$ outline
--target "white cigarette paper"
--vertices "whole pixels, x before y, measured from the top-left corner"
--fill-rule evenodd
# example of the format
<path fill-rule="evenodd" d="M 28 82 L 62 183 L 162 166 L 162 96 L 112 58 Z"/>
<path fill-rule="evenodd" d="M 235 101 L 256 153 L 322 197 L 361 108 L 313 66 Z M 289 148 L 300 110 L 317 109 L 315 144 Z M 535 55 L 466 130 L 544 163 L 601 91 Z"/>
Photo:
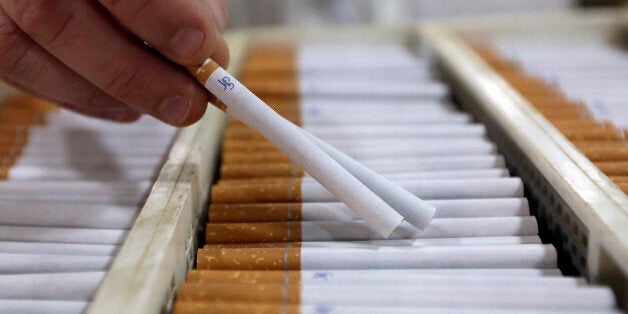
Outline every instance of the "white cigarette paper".
<path fill-rule="evenodd" d="M 15 182 L 5 181 L 0 183 L 0 198 L 4 200 L 19 201 L 26 199 L 33 201 L 62 202 L 81 202 L 86 204 L 101 203 L 120 205 L 138 205 L 145 197 L 151 182 L 149 181 L 110 182 L 106 181 L 32 181 L 17 181 Z"/>
<path fill-rule="evenodd" d="M 47 227 L 13 226 L 0 226 L 0 241 L 23 242 L 44 242 L 63 243 L 88 244 L 121 245 L 128 234 L 128 230 L 108 229 L 69 228 Z"/>
<path fill-rule="evenodd" d="M 0 217 L 2 217 L 2 225 L 25 226 L 58 227 L 88 228 L 103 229 L 131 229 L 136 217 L 139 213 L 139 209 L 134 206 L 122 206 L 65 202 L 46 202 L 28 201 L 4 201 L 0 202 Z"/>
<path fill-rule="evenodd" d="M 511 198 L 523 197 L 523 184 L 521 180 L 517 178 L 498 178 L 494 179 L 432 180 L 406 181 L 398 183 L 400 187 L 419 197 L 427 200 L 434 199 L 461 199 L 484 198 Z M 303 202 L 333 202 L 337 200 L 328 190 L 318 183 L 302 183 L 302 198 Z"/>
<path fill-rule="evenodd" d="M 53 313 L 76 314 L 85 313 L 90 305 L 90 302 L 84 301 L 72 301 L 50 300 L 10 300 L 0 300 L 0 308 L 7 313 Z"/>
<path fill-rule="evenodd" d="M 104 276 L 106 272 L 85 272 L 71 273 L 20 274 L 6 275 L 0 276 L 0 299 L 32 299 L 77 301 L 88 300 L 92 300 L 96 292 L 97 288 Z"/>
<path fill-rule="evenodd" d="M 0 252 L 22 254 L 35 254 L 58 255 L 77 255 L 100 256 L 115 256 L 118 252 L 121 245 L 91 244 L 56 243 L 36 242 L 20 242 L 0 241 Z"/>
<path fill-rule="evenodd" d="M 226 104 L 226 113 L 242 121 L 257 131 L 274 144 L 340 200 L 357 212 L 379 233 L 384 236 L 390 235 L 404 218 L 383 200 L 304 135 L 296 127 L 276 113 L 223 69 L 216 65 L 212 60 L 208 59 L 196 74 L 206 71 L 209 76 L 202 84 L 213 94 Z"/>
<path fill-rule="evenodd" d="M 304 134 L 326 153 L 328 154 L 357 178 L 394 209 L 402 215 L 406 221 L 422 230 L 426 227 L 434 216 L 436 209 L 424 201 L 373 171 L 352 159 L 341 152 L 312 135 L 302 130 Z"/>
<path fill-rule="evenodd" d="M 62 255 L 32 254 L 20 254 L 0 253 L 0 275 L 9 274 L 47 273 L 72 272 L 101 271 L 106 271 L 113 260 L 113 257 L 107 256 Z"/>

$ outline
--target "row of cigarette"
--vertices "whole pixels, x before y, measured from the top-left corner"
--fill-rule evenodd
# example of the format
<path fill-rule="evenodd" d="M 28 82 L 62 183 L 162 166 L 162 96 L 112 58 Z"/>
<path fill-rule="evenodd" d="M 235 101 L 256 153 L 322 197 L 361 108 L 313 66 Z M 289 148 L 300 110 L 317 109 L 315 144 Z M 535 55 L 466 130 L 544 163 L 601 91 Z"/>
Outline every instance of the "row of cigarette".
<path fill-rule="evenodd" d="M 524 49 L 522 56 L 533 55 L 529 57 L 523 57 L 525 63 L 521 64 L 502 55 L 497 50 L 486 47 L 476 47 L 477 52 L 535 108 L 551 122 L 568 139 L 624 192 L 628 194 L 628 143 L 626 139 L 628 129 L 621 130 L 605 117 L 601 120 L 591 111 L 591 104 L 586 92 L 591 90 L 589 84 L 596 86 L 596 92 L 613 94 L 625 93 L 625 89 L 613 88 L 614 84 L 625 84 L 628 77 L 613 77 L 614 70 L 625 75 L 628 64 L 619 57 L 597 60 L 601 62 L 611 62 L 599 66 L 610 71 L 612 78 L 611 82 L 604 78 L 606 71 L 602 71 L 602 78 L 587 75 L 592 71 L 596 73 L 601 72 L 599 67 L 590 68 L 585 61 L 592 50 L 597 51 L 598 45 L 590 44 L 588 49 L 575 49 L 566 56 L 561 55 L 560 62 L 551 66 L 546 66 L 544 71 L 556 70 L 559 74 L 553 82 L 542 76 L 538 63 L 549 65 L 556 56 L 545 49 L 532 53 Z M 624 94 L 623 102 L 617 102 L 613 107 L 621 110 L 615 115 L 616 121 L 625 127 L 621 119 L 628 110 L 625 100 L 628 94 Z M 582 75 L 581 80 L 585 80 L 588 84 L 580 84 L 575 87 L 571 84 L 565 85 L 572 80 L 565 77 L 563 66 L 569 68 L 570 78 L 574 75 Z M 606 83 L 599 86 L 595 85 L 596 79 Z M 538 62 L 525 61 L 530 58 Z M 581 61 L 577 66 L 577 60 Z"/>
<path fill-rule="evenodd" d="M 449 102 L 447 87 L 436 79 L 426 59 L 418 58 L 401 46 L 306 45 L 297 47 L 262 47 L 251 50 L 242 74 L 242 82 L 278 112 L 316 136 L 437 208 L 434 218 L 423 231 L 404 221 L 386 239 L 277 149 L 242 123 L 232 120 L 225 134 L 219 180 L 212 188 L 204 246 L 197 252 L 197 269 L 188 273 L 187 281 L 179 287 L 174 313 L 224 312 L 295 313 L 438 313 L 461 312 L 586 311 L 613 312 L 614 301 L 609 289 L 588 286 L 582 280 L 562 277 L 557 269 L 555 248 L 540 241 L 535 218 L 531 217 L 520 178 L 510 178 L 502 156 L 487 138 L 485 129 Z"/>
<path fill-rule="evenodd" d="M 47 102 L 25 95 L 15 95 L 6 98 L 0 107 L 1 133 L 0 154 L 2 161 L 0 188 L 0 308 L 8 312 L 47 312 L 80 313 L 85 311 L 96 292 L 101 281 L 131 229 L 168 149 L 176 130 L 162 125 L 155 120 L 143 118 L 134 124 L 124 125 L 91 119 L 58 109 Z"/>

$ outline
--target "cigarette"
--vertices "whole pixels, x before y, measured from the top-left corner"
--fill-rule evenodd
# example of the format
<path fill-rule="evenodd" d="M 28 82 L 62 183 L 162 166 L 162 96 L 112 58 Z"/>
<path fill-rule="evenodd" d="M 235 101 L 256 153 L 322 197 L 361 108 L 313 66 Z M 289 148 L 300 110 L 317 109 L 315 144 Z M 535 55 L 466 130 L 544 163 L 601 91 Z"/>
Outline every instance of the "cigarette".
<path fill-rule="evenodd" d="M 3 241 L 18 242 L 48 242 L 57 243 L 80 244 L 92 244 L 115 245 L 121 245 L 126 238 L 129 230 L 117 229 L 74 228 L 60 227 L 41 227 L 19 226 L 3 226 L 0 226 L 0 237 Z"/>
<path fill-rule="evenodd" d="M 488 237 L 469 237 L 447 238 L 429 238 L 407 239 L 356 240 L 344 241 L 319 241 L 297 242 L 280 242 L 258 243 L 246 243 L 206 244 L 203 248 L 212 250 L 221 249 L 246 249 L 283 248 L 287 246 L 297 248 L 318 248 L 322 249 L 326 248 L 341 249 L 339 248 L 355 249 L 386 250 L 386 248 L 415 250 L 419 247 L 434 246 L 461 246 L 486 245 L 543 244 L 538 236 L 490 236 Z"/>
<path fill-rule="evenodd" d="M 14 182 L 10 181 L 0 181 L 0 198 L 9 201 L 20 201 L 27 199 L 34 201 L 59 202 L 79 202 L 88 204 L 136 205 L 142 203 L 150 186 L 151 181 L 131 181 L 127 182 L 105 181 L 20 181 Z"/>
<path fill-rule="evenodd" d="M 311 127 L 307 128 L 307 132 L 322 139 L 333 138 L 359 138 L 363 137 L 374 138 L 418 138 L 425 137 L 435 139 L 435 138 L 460 137 L 483 137 L 486 133 L 485 127 L 481 125 L 466 124 L 460 125 L 455 125 L 432 126 L 417 125 L 411 126 L 399 125 L 359 126 L 333 126 Z M 230 128 L 225 133 L 225 138 L 229 140 L 233 139 L 238 140 L 257 139 L 263 137 L 251 129 L 246 129 L 242 128 L 234 129 Z"/>
<path fill-rule="evenodd" d="M 281 117 L 245 88 L 234 78 L 208 58 L 206 63 L 194 72 L 201 83 L 227 106 L 223 109 L 230 115 L 244 122 L 258 131 L 265 137 L 287 154 L 294 161 L 342 201 L 357 212 L 381 234 L 385 236 L 391 234 L 398 225 L 403 221 L 403 217 L 387 204 L 378 196 L 322 150 L 302 133 L 300 129 Z M 425 216 L 432 216 L 429 212 Z"/>
<path fill-rule="evenodd" d="M 494 144 L 484 143 L 470 143 L 463 145 L 450 145 L 444 142 L 443 144 L 429 147 L 411 146 L 351 146 L 339 148 L 338 146 L 334 146 L 348 155 L 357 160 L 389 158 L 418 158 L 432 156 L 446 156 L 450 154 L 464 153 L 472 155 L 478 155 L 497 154 L 497 149 Z M 289 162 L 289 157 L 280 152 L 276 151 L 261 152 L 252 154 L 230 150 L 223 153 L 222 158 L 223 164 L 253 163 L 268 162 Z"/>
<path fill-rule="evenodd" d="M 427 268 L 556 268 L 556 252 L 553 246 L 549 245 L 527 244 L 523 245 L 483 245 L 461 246 L 431 246 L 403 248 L 383 248 L 375 250 L 369 248 L 359 249 L 337 248 L 303 248 L 288 246 L 273 248 L 225 248 L 199 249 L 197 257 L 197 267 L 201 270 L 317 270 L 362 269 L 404 269 Z"/>
<path fill-rule="evenodd" d="M 359 249 L 367 249 L 378 250 L 385 248 L 392 247 L 398 249 L 410 249 L 413 247 L 438 246 L 457 246 L 478 245 L 533 244 L 543 244 L 538 236 L 492 236 L 490 237 L 472 237 L 450 238 L 427 238 L 421 239 L 367 240 L 337 241 L 320 241 L 298 242 L 274 243 L 214 244 L 206 244 L 203 248 L 210 249 L 220 249 L 227 248 L 231 249 L 246 248 L 274 248 L 288 246 L 303 248 L 336 248 Z"/>
<path fill-rule="evenodd" d="M 71 301 L 49 300 L 30 300 L 15 299 L 11 300 L 0 300 L 0 308 L 8 312 L 14 313 L 39 312 L 75 313 L 82 313 L 86 312 L 91 303 L 87 301 Z"/>
<path fill-rule="evenodd" d="M 92 300 L 96 292 L 98 287 L 106 272 L 95 271 L 97 272 L 83 272 L 32 274 L 18 274 L 4 275 L 0 276 L 0 299 L 18 299 L 35 300 L 39 299 L 48 300 Z"/>
<path fill-rule="evenodd" d="M 459 170 L 453 171 L 449 170 L 433 171 L 424 171 L 404 173 L 382 173 L 381 175 L 387 179 L 397 183 L 406 181 L 449 179 L 499 178 L 511 176 L 506 168 L 487 168 L 489 169 L 467 170 Z M 245 183 L 249 184 L 254 183 L 266 183 L 272 181 L 281 180 L 288 177 L 282 176 L 272 177 L 262 173 L 263 176 L 246 178 L 224 178 L 217 184 L 226 183 L 232 184 L 235 183 Z M 302 183 L 310 184 L 316 181 L 305 173 L 295 172 L 289 177 L 294 177 L 301 176 Z"/>
<path fill-rule="evenodd" d="M 209 209 L 209 223 L 217 223 L 258 222 L 287 221 L 352 221 L 361 219 L 344 204 L 333 203 L 268 203 L 246 204 L 210 204 Z M 452 218 L 529 216 L 530 212 L 526 198 L 498 198 L 494 199 L 468 199 L 446 200 L 427 200 L 426 202 L 435 207 L 436 211 L 434 218 Z"/>
<path fill-rule="evenodd" d="M 10 201 L 4 200 L 0 204 L 0 217 L 3 217 L 3 224 L 17 226 L 21 225 L 36 226 L 80 228 L 113 229 L 131 229 L 136 218 L 139 213 L 139 209 L 135 206 L 125 206 L 106 204 L 92 204 L 72 202 L 43 202 L 23 200 L 17 201 Z"/>
<path fill-rule="evenodd" d="M 141 180 L 154 177 L 158 173 L 157 164 L 145 166 L 133 165 L 129 167 L 124 167 L 114 164 L 106 164 L 102 165 L 94 164 L 84 164 L 82 168 L 75 165 L 62 165 L 51 169 L 50 164 L 46 165 L 24 165 L 18 164 L 7 169 L 7 179 L 13 181 L 36 180 L 105 180 L 130 181 Z"/>
<path fill-rule="evenodd" d="M 403 216 L 405 220 L 414 226 L 422 230 L 426 228 L 433 217 L 435 213 L 435 208 L 406 190 L 354 160 L 338 150 L 322 141 L 313 135 L 303 131 L 303 133 L 309 139 L 346 169 L 400 214 Z"/>
<path fill-rule="evenodd" d="M 74 272 L 81 272 L 106 271 L 114 258 L 110 256 L 93 256 L 73 255 L 41 254 L 24 254 L 0 253 L 0 274 L 4 275 L 13 274 L 55 273 Z"/>
<path fill-rule="evenodd" d="M 338 198 L 318 183 L 307 183 L 303 184 L 297 179 L 274 180 L 272 185 L 258 184 L 231 184 L 227 181 L 214 185 L 211 191 L 211 202 L 217 204 L 259 203 L 274 202 L 336 202 Z M 459 199 L 482 198 L 500 198 L 523 197 L 523 182 L 518 178 L 500 178 L 494 179 L 434 180 L 427 180 L 407 182 L 400 182 L 400 187 L 417 196 L 426 199 Z"/>
<path fill-rule="evenodd" d="M 575 141 L 574 143 L 579 150 L 592 161 L 596 162 L 599 161 L 617 161 L 628 160 L 628 145 L 623 142 L 591 141 Z"/>
<path fill-rule="evenodd" d="M 426 147 L 424 148 L 444 146 L 448 147 L 452 146 L 477 145 L 493 144 L 485 138 L 447 139 L 446 143 L 441 139 L 430 139 L 426 138 L 420 139 L 367 139 L 330 139 L 325 142 L 342 150 L 349 149 L 355 149 L 359 147 L 382 147 L 386 149 L 393 147 L 411 146 L 418 147 Z M 231 140 L 223 144 L 223 152 L 236 151 L 241 153 L 252 151 L 261 153 L 270 151 L 281 152 L 269 142 L 264 140 L 250 141 L 241 141 Z"/>
<path fill-rule="evenodd" d="M 582 279 L 562 277 L 559 269 L 479 269 L 394 269 L 330 270 L 268 271 L 245 270 L 200 270 L 194 269 L 187 272 L 186 281 L 193 283 L 240 284 L 254 283 L 265 284 L 284 283 L 287 277 L 290 284 L 317 284 L 321 285 L 351 283 L 357 283 L 369 281 L 380 282 L 411 282 L 434 279 L 451 280 L 472 280 L 477 279 L 491 281 L 511 280 L 515 282 L 537 282 L 548 278 L 548 282 L 581 283 Z"/>
<path fill-rule="evenodd" d="M 458 312 L 464 308 L 479 308 L 484 312 L 488 309 L 503 311 L 507 308 L 523 309 L 531 311 L 535 310 L 562 309 L 566 311 L 571 309 L 613 311 L 615 300 L 612 290 L 604 288 L 572 289 L 555 289 L 551 287 L 539 287 L 532 289 L 524 287 L 482 286 L 476 287 L 440 287 L 400 285 L 362 285 L 322 286 L 254 285 L 217 285 L 184 283 L 179 290 L 179 300 L 183 302 L 192 302 L 205 303 L 205 309 L 212 313 L 210 304 L 218 307 L 213 309 L 224 309 L 223 304 L 231 304 L 235 302 L 249 303 L 249 313 L 255 309 L 251 304 L 272 305 L 268 308 L 260 307 L 265 310 L 275 309 L 269 314 L 288 310 L 287 304 L 293 305 L 294 313 L 299 313 L 302 305 L 311 305 L 315 310 L 310 313 L 320 312 L 323 307 L 327 313 L 346 313 L 341 311 L 335 312 L 336 307 L 354 306 L 358 305 L 359 309 L 350 313 L 370 313 L 372 306 L 388 308 L 378 313 L 391 313 L 390 305 L 393 304 L 397 307 L 414 307 L 411 311 L 401 313 L 439 313 L 433 308 L 437 308 L 443 312 Z"/>
<path fill-rule="evenodd" d="M 206 225 L 206 243 L 211 244 L 265 243 L 284 242 L 333 241 L 352 241 L 383 240 L 382 236 L 378 234 L 363 221 L 305 221 L 301 222 L 236 223 L 210 223 Z M 526 236 L 537 236 L 538 230 L 534 217 L 483 217 L 481 218 L 447 218 L 435 219 L 425 230 L 420 230 L 406 222 L 402 223 L 387 239 L 459 238 L 466 237 Z"/>
<path fill-rule="evenodd" d="M 502 275 L 493 275 L 479 276 L 470 271 L 466 276 L 464 272 L 436 273 L 418 272 L 414 270 L 359 270 L 303 271 L 237 271 L 215 270 L 193 270 L 187 273 L 186 282 L 195 284 L 230 285 L 284 285 L 287 281 L 290 286 L 318 286 L 369 285 L 386 285 L 397 284 L 402 286 L 407 285 L 419 285 L 423 287 L 441 288 L 452 287 L 485 287 L 489 286 L 496 287 L 527 287 L 531 288 L 541 286 L 547 288 L 564 289 L 577 288 L 586 283 L 585 279 L 566 277 L 544 277 L 532 276 L 526 277 L 518 276 L 506 277 Z"/>
<path fill-rule="evenodd" d="M 64 243 L 38 242 L 22 242 L 0 241 L 0 251 L 5 253 L 24 254 L 66 255 L 104 256 L 116 256 L 120 249 L 121 245 L 105 244 L 86 244 Z"/>
<path fill-rule="evenodd" d="M 287 96 L 306 95 L 304 96 L 329 95 L 350 97 L 353 95 L 358 94 L 362 96 L 387 97 L 402 97 L 415 98 L 441 99 L 448 95 L 448 89 L 443 83 L 429 82 L 418 84 L 414 81 L 398 81 L 396 84 L 388 86 L 380 84 L 370 78 L 366 81 L 365 78 L 348 81 L 342 79 L 338 80 L 331 77 L 328 82 L 322 82 L 319 80 L 309 80 L 306 78 L 301 79 L 297 82 L 291 79 L 283 79 L 274 81 L 270 81 L 266 79 L 249 79 L 243 80 L 243 83 L 260 95 Z"/>
<path fill-rule="evenodd" d="M 505 167 L 504 157 L 500 155 L 469 155 L 468 156 L 409 158 L 377 159 L 362 160 L 362 164 L 376 172 L 388 174 L 399 173 L 434 171 L 457 170 L 480 169 L 501 168 Z M 258 164 L 237 164 L 221 165 L 220 170 L 221 178 L 228 179 L 238 179 L 256 177 L 286 177 L 303 176 L 305 170 L 292 163 L 262 163 Z"/>

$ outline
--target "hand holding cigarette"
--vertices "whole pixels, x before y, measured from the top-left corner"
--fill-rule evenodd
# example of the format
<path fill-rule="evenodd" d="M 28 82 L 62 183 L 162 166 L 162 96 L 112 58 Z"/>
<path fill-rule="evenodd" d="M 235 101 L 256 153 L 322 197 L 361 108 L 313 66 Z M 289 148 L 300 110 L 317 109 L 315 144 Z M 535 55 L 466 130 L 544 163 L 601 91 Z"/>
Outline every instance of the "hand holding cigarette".
<path fill-rule="evenodd" d="M 221 34 L 226 26 L 227 8 L 226 1 L 217 0 L 195 1 L 124 1 L 102 0 L 51 1 L 41 0 L 16 1 L 2 0 L 0 4 L 0 77 L 8 83 L 58 103 L 64 107 L 89 116 L 124 122 L 136 120 L 144 112 L 172 125 L 185 126 L 197 121 L 204 113 L 210 95 L 178 65 L 199 65 L 208 55 L 225 67 L 230 55 Z M 148 49 L 148 45 L 157 50 L 161 56 Z"/>
<path fill-rule="evenodd" d="M 190 72 L 213 94 L 221 101 L 217 106 L 230 115 L 250 126 L 275 145 L 331 193 L 357 213 L 380 235 L 388 238 L 404 219 L 420 229 L 424 229 L 432 218 L 435 212 L 433 207 L 372 171 L 283 118 L 247 89 L 214 61 L 208 58 L 202 66 L 189 68 Z"/>

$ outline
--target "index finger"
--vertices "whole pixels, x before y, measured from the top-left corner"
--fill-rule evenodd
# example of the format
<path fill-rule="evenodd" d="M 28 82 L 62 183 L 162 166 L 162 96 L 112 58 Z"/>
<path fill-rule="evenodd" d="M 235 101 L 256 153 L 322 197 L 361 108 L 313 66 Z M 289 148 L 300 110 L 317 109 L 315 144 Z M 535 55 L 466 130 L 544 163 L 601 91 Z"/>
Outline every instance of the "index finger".
<path fill-rule="evenodd" d="M 220 33 L 219 27 L 224 24 L 226 11 L 220 8 L 220 2 L 215 2 L 219 6 L 203 4 L 199 0 L 181 1 L 159 0 L 98 0 L 122 24 L 165 56 L 177 63 L 188 66 L 200 64 L 207 58 L 215 54 L 224 55 L 227 48 Z"/>

